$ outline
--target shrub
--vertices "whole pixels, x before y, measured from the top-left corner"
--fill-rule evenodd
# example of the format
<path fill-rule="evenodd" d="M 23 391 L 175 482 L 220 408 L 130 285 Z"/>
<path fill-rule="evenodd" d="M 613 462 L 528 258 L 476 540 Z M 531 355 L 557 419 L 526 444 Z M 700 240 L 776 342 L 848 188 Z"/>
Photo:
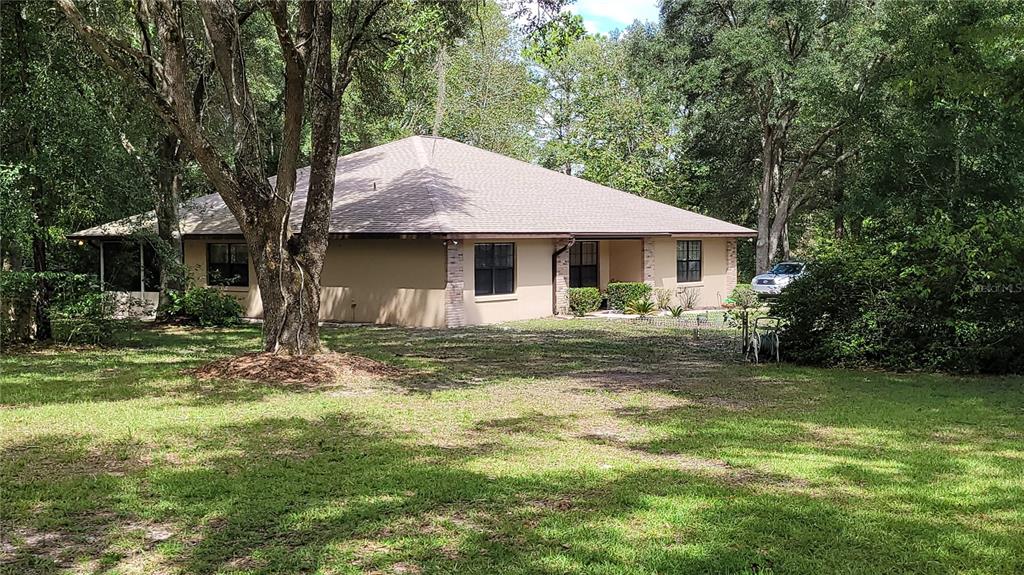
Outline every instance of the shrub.
<path fill-rule="evenodd" d="M 240 303 L 231 295 L 219 289 L 210 287 L 191 287 L 184 292 L 171 292 L 168 296 L 170 303 L 161 310 L 162 317 L 204 327 L 222 327 L 236 325 L 242 316 L 243 309 Z"/>
<path fill-rule="evenodd" d="M 729 306 L 741 309 L 748 309 L 760 307 L 760 302 L 757 295 L 753 290 L 750 285 L 744 284 L 740 284 L 735 287 L 726 301 Z"/>
<path fill-rule="evenodd" d="M 68 298 L 53 308 L 51 324 L 53 337 L 56 342 L 64 344 L 80 343 L 91 344 L 106 344 L 113 340 L 124 322 L 115 318 L 122 316 L 129 316 L 132 308 L 137 302 L 128 298 L 120 298 L 112 292 L 101 292 L 97 291 L 83 294 L 74 299 Z"/>
<path fill-rule="evenodd" d="M 589 287 L 583 287 L 581 288 L 570 288 L 568 291 L 570 309 L 573 315 L 582 316 L 599 309 L 602 299 L 601 293 L 597 288 Z"/>
<path fill-rule="evenodd" d="M 690 287 L 684 287 L 678 291 L 678 297 L 680 304 L 680 306 L 687 310 L 695 308 L 700 298 L 700 291 L 698 288 Z"/>
<path fill-rule="evenodd" d="M 656 304 L 658 309 L 664 310 L 669 308 L 675 295 L 674 291 L 669 288 L 655 288 L 653 291 Z"/>
<path fill-rule="evenodd" d="M 610 308 L 617 310 L 625 310 L 627 303 L 639 299 L 650 299 L 652 289 L 650 285 L 642 282 L 614 282 L 608 284 L 606 291 Z"/>
<path fill-rule="evenodd" d="M 671 317 L 675 318 L 679 318 L 683 316 L 683 315 L 686 310 L 682 305 L 678 305 L 680 306 L 669 307 L 668 311 Z"/>
<path fill-rule="evenodd" d="M 625 313 L 638 315 L 642 317 L 649 315 L 656 310 L 654 303 L 652 303 L 650 299 L 644 298 L 631 300 L 626 306 Z"/>
<path fill-rule="evenodd" d="M 35 306 L 38 300 L 52 319 L 58 319 L 69 316 L 64 309 L 73 309 L 82 299 L 97 295 L 100 290 L 96 277 L 91 275 L 53 272 L 6 271 L 0 274 L 0 338 L 3 344 L 28 341 L 32 336 L 32 331 L 36 318 Z"/>
<path fill-rule="evenodd" d="M 796 361 L 828 365 L 869 365 L 892 369 L 937 369 L 961 372 L 1024 372 L 1024 267 L 1024 212 L 1010 209 L 980 215 L 974 223 L 955 225 L 949 215 L 939 213 L 912 228 L 879 224 L 865 228 L 858 240 L 820 246 L 806 276 L 787 287 L 772 305 L 772 313 L 786 320 L 781 334 L 783 354 Z"/>

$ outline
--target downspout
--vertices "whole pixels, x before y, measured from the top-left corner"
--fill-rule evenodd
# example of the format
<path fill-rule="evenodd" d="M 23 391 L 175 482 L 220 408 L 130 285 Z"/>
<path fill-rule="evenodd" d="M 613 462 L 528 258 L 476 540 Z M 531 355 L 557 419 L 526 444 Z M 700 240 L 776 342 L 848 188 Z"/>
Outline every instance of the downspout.
<path fill-rule="evenodd" d="M 557 306 L 557 284 L 556 280 L 557 276 L 557 257 L 563 253 L 574 245 L 576 240 L 574 236 L 570 236 L 569 240 L 566 245 L 554 251 L 552 257 L 552 309 L 553 315 L 557 315 L 558 311 Z"/>

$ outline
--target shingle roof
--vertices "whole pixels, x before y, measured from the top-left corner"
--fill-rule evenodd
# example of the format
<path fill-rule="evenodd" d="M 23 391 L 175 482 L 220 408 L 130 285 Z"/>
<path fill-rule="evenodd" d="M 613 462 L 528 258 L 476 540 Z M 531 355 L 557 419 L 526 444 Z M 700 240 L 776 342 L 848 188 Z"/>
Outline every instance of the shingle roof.
<path fill-rule="evenodd" d="M 697 234 L 740 236 L 754 235 L 752 230 L 644 198 L 444 138 L 414 136 L 338 158 L 330 232 L 338 234 L 438 234 L 632 235 Z M 183 235 L 227 235 L 240 233 L 236 222 L 217 193 L 189 201 L 181 212 Z M 80 231 L 69 237 L 80 238 L 126 235 L 140 226 L 154 227 L 153 212 Z M 304 212 L 309 169 L 300 169 L 291 217 L 293 229 L 299 229 Z"/>

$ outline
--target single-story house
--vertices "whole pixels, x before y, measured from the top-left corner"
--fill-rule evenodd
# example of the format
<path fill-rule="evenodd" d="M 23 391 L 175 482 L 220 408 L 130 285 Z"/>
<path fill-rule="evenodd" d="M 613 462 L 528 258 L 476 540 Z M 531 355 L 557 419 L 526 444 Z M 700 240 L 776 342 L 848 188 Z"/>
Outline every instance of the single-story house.
<path fill-rule="evenodd" d="M 330 241 L 322 278 L 321 319 L 434 327 L 472 325 L 541 317 L 568 312 L 568 287 L 591 286 L 602 288 L 615 281 L 646 282 L 654 287 L 699 290 L 699 307 L 719 306 L 737 282 L 736 239 L 756 235 L 752 230 L 443 138 L 414 136 L 338 158 Z M 248 316 L 258 318 L 262 315 L 261 300 L 246 246 L 235 220 L 218 194 L 189 201 L 180 212 L 185 264 L 199 285 L 218 285 L 239 298 Z M 141 225 L 156 229 L 151 213 L 80 231 L 69 237 L 99 243 L 102 257 Z M 303 215 L 308 170 L 301 170 L 291 214 L 293 229 L 298 229 Z M 147 257 L 135 249 L 139 272 L 134 277 L 136 296 L 155 298 L 146 278 Z M 107 263 L 100 270 L 108 279 L 125 266 Z"/>

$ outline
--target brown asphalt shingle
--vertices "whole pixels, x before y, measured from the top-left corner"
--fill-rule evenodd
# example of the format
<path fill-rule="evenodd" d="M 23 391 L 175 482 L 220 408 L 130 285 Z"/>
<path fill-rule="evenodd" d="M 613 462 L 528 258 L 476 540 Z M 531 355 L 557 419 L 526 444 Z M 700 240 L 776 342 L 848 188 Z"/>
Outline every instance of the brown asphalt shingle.
<path fill-rule="evenodd" d="M 342 234 L 370 234 L 417 233 L 454 234 L 647 235 L 681 233 L 746 236 L 754 234 L 752 230 L 580 179 L 444 138 L 414 136 L 338 158 L 331 232 Z M 237 224 L 217 193 L 188 202 L 182 214 L 183 235 L 239 234 Z M 153 227 L 151 213 L 80 231 L 70 237 L 91 237 L 125 235 L 143 224 Z M 300 170 L 292 212 L 292 229 L 299 229 L 305 205 L 309 168 Z"/>

